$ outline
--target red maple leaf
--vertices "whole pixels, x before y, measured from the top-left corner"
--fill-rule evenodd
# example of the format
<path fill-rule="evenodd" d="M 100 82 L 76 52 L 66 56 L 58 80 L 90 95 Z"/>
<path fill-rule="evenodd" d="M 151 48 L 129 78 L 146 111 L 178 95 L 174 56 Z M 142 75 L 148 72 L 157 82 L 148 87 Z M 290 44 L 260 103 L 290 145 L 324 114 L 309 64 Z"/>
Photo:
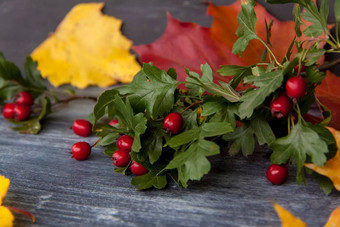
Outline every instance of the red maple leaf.
<path fill-rule="evenodd" d="M 203 27 L 193 23 L 181 22 L 174 18 L 168 13 L 168 24 L 165 33 L 157 40 L 151 44 L 135 46 L 132 48 L 138 53 L 141 62 L 151 62 L 158 67 L 165 70 L 171 67 L 175 68 L 178 75 L 177 80 L 184 81 L 187 76 L 184 69 L 187 68 L 191 71 L 200 72 L 200 65 L 203 63 L 208 63 L 211 67 L 214 73 L 215 81 L 219 80 L 228 81 L 232 78 L 223 77 L 216 72 L 220 65 L 229 64 L 243 65 L 244 64 L 237 56 L 232 54 L 231 49 L 212 37 L 210 28 Z"/>

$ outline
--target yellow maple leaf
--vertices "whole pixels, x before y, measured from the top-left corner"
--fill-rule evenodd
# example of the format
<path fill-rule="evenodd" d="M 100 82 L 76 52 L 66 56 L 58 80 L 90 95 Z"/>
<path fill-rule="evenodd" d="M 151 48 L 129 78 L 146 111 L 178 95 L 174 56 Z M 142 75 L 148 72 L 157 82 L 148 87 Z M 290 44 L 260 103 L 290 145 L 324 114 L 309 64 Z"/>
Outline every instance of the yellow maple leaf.
<path fill-rule="evenodd" d="M 331 159 L 326 162 L 322 168 L 322 166 L 318 166 L 312 163 L 306 163 L 303 165 L 309 168 L 322 175 L 326 176 L 332 181 L 334 186 L 336 190 L 340 191 L 340 131 L 338 131 L 333 128 L 328 127 L 328 128 L 335 138 L 338 149 L 338 150 L 335 156 Z"/>
<path fill-rule="evenodd" d="M 128 83 L 132 81 L 133 77 L 141 68 L 133 55 L 129 51 L 133 43 L 122 35 L 120 29 L 123 21 L 101 13 L 104 3 L 82 3 L 77 5 L 67 14 L 54 33 L 35 49 L 31 55 L 34 60 L 38 62 L 38 68 L 44 78 L 48 78 L 52 85 L 57 86 L 68 83 L 80 88 L 84 88 L 90 85 L 97 85 L 101 87 L 105 87 L 119 82 Z"/>
<path fill-rule="evenodd" d="M 303 221 L 296 217 L 277 203 L 273 203 L 273 205 L 277 213 L 281 220 L 282 225 L 280 226 L 285 227 L 307 227 L 307 226 Z"/>
<path fill-rule="evenodd" d="M 8 227 L 13 226 L 14 217 L 10 210 L 7 208 L 3 206 L 1 206 L 2 202 L 5 197 L 7 193 L 10 182 L 9 179 L 5 178 L 4 176 L 0 176 L 0 226 L 4 227 Z"/>

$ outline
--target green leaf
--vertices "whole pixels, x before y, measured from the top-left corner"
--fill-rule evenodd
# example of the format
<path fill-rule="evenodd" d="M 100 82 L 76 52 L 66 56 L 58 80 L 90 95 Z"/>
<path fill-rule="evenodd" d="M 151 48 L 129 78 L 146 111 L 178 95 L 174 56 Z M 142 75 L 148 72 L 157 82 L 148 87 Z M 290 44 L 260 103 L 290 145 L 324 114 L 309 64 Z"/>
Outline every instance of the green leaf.
<path fill-rule="evenodd" d="M 251 83 L 259 88 L 255 89 L 250 89 L 246 92 L 243 95 L 240 99 L 241 103 L 239 107 L 239 115 L 241 119 L 248 118 L 252 116 L 254 109 L 261 105 L 268 96 L 272 94 L 275 90 L 281 86 L 283 79 L 283 75 L 282 70 L 277 70 L 279 71 L 275 71 L 261 74 L 260 76 L 249 76 L 245 79 L 244 83 Z"/>
<path fill-rule="evenodd" d="M 332 192 L 334 185 L 333 187 L 333 183 L 328 177 L 318 174 L 317 175 L 318 183 L 321 190 L 327 195 L 328 195 Z"/>
<path fill-rule="evenodd" d="M 128 99 L 127 98 L 125 103 L 119 95 L 115 95 L 114 99 L 115 101 L 114 103 L 115 115 L 118 119 L 120 127 L 125 128 L 129 133 L 134 135 L 134 141 L 132 147 L 132 151 L 137 152 L 141 149 L 141 145 L 140 136 L 145 132 L 147 128 L 146 123 L 147 123 L 147 119 L 145 118 L 143 113 L 139 113 L 135 115 Z"/>
<path fill-rule="evenodd" d="M 190 76 L 190 77 L 196 81 L 196 85 L 199 86 L 200 86 L 206 90 L 208 92 L 214 95 L 220 96 L 231 102 L 236 102 L 238 101 L 240 96 L 239 95 L 231 86 L 225 83 L 221 82 L 220 81 L 221 86 L 223 83 L 223 87 L 220 86 L 213 82 L 205 82 L 198 78 Z"/>
<path fill-rule="evenodd" d="M 306 10 L 306 12 L 302 14 L 303 19 L 312 23 L 313 24 L 309 26 L 302 32 L 308 37 L 317 37 L 321 35 L 324 31 L 324 28 L 321 19 L 321 17 L 317 9 L 316 10 L 310 11 L 311 10 Z"/>
<path fill-rule="evenodd" d="M 177 79 L 177 73 L 175 68 L 169 68 L 167 72 L 168 75 L 175 80 Z"/>
<path fill-rule="evenodd" d="M 96 122 L 104 116 L 105 114 L 106 109 L 110 106 L 113 108 L 110 108 L 110 112 L 114 112 L 114 107 L 115 95 L 119 94 L 117 93 L 119 92 L 115 89 L 110 89 L 112 90 L 107 90 L 102 93 L 98 98 L 96 105 L 95 104 L 93 112 L 94 116 L 94 121 L 93 128 L 94 130 L 96 126 Z"/>
<path fill-rule="evenodd" d="M 249 124 L 248 123 L 244 123 L 241 127 L 236 128 L 234 132 L 230 133 L 227 134 L 222 137 L 223 139 L 224 140 L 232 142 L 232 143 L 228 151 L 230 156 L 234 156 L 241 150 L 243 155 L 246 157 L 249 155 L 253 154 L 255 147 L 255 143 L 253 135 L 253 131 Z"/>
<path fill-rule="evenodd" d="M 197 83 L 197 80 L 203 82 L 201 83 L 206 83 L 208 84 L 213 83 L 213 74 L 212 70 L 208 64 L 207 63 L 201 65 L 202 77 L 201 77 L 196 73 L 195 72 L 191 72 L 187 69 L 185 70 L 188 76 L 186 79 L 186 86 L 189 90 L 189 94 L 192 95 L 201 97 L 201 96 L 205 90 L 204 87 Z"/>
<path fill-rule="evenodd" d="M 310 66 L 316 63 L 326 52 L 327 51 L 323 49 L 313 48 L 314 49 L 309 49 L 308 54 L 307 52 L 306 59 L 308 60 L 307 63 L 305 63 L 306 66 Z"/>
<path fill-rule="evenodd" d="M 49 99 L 50 98 L 44 97 L 42 101 L 42 109 L 39 116 L 28 119 L 30 120 L 18 122 L 19 121 L 10 121 L 13 123 L 20 126 L 15 127 L 11 128 L 14 130 L 24 134 L 37 134 L 40 132 L 41 128 L 41 122 L 51 111 L 51 103 Z"/>
<path fill-rule="evenodd" d="M 202 129 L 198 128 L 192 128 L 194 129 L 184 131 L 184 132 L 175 136 L 171 137 L 171 139 L 167 141 L 166 145 L 167 145 L 173 148 L 176 148 L 180 146 L 191 142 L 198 139 L 201 131 L 200 130 Z"/>
<path fill-rule="evenodd" d="M 301 20 L 301 12 L 300 5 L 296 4 L 295 3 L 293 10 L 293 19 L 295 23 L 295 32 L 297 36 L 297 37 L 301 37 L 302 33 L 301 34 L 301 30 L 300 28 L 303 23 Z"/>
<path fill-rule="evenodd" d="M 227 65 L 223 65 L 217 72 L 223 76 L 233 76 L 233 78 L 230 82 L 230 86 L 234 89 L 236 89 L 236 88 L 244 77 L 251 74 L 251 71 L 249 66 L 228 65 Z"/>
<path fill-rule="evenodd" d="M 175 80 L 164 71 L 159 69 L 151 64 L 144 64 L 142 70 L 136 75 L 131 83 L 122 87 L 118 88 L 120 95 L 127 95 L 128 98 L 133 108 L 137 112 L 142 112 L 146 111 L 147 116 L 154 119 L 168 112 L 173 108 L 174 102 L 174 93 L 177 87 L 181 83 Z"/>
<path fill-rule="evenodd" d="M 239 26 L 236 32 L 236 34 L 239 38 L 237 40 L 234 44 L 232 49 L 232 53 L 242 55 L 243 51 L 245 50 L 249 43 L 252 39 L 259 39 L 255 32 L 255 28 L 256 22 L 257 20 L 256 15 L 254 10 L 255 2 L 254 0 L 249 0 L 251 1 L 241 2 L 241 6 L 242 8 L 237 18 L 237 22 Z"/>
<path fill-rule="evenodd" d="M 146 153 L 149 158 L 149 163 L 153 164 L 157 161 L 158 161 L 162 153 L 163 145 L 163 138 L 164 134 L 165 134 L 161 124 L 157 127 L 148 127 L 148 134 L 146 137 L 142 136 L 142 151 L 140 151 Z"/>
<path fill-rule="evenodd" d="M 290 133 L 286 136 L 278 139 L 269 146 L 274 150 L 271 156 L 271 162 L 277 164 L 281 164 L 286 163 L 289 159 L 294 158 L 297 164 L 297 179 L 300 184 L 302 180 L 301 177 L 303 174 L 302 170 L 304 162 L 306 161 L 307 156 L 311 158 L 311 161 L 315 164 L 319 166 L 323 166 L 327 159 L 325 153 L 329 152 L 328 151 L 328 147 L 326 143 L 314 130 L 310 128 L 310 124 L 308 124 L 301 119 L 293 128 Z"/>
<path fill-rule="evenodd" d="M 38 65 L 36 61 L 35 63 L 32 58 L 29 55 L 26 59 L 26 61 L 24 67 L 26 79 L 28 83 L 30 88 L 34 88 L 39 89 L 42 91 L 46 90 L 46 87 L 44 79 L 42 77 L 40 72 L 37 68 Z"/>
<path fill-rule="evenodd" d="M 340 22 L 340 0 L 335 0 L 334 5 L 334 10 L 336 22 Z"/>
<path fill-rule="evenodd" d="M 116 142 L 116 140 L 119 136 L 119 134 L 115 132 L 111 132 L 113 133 L 110 133 L 106 135 L 100 139 L 99 144 L 102 146 L 106 146 L 111 144 L 115 142 Z"/>
<path fill-rule="evenodd" d="M 223 122 L 208 122 L 210 123 L 205 123 L 201 128 L 200 136 L 201 138 L 212 137 L 222 135 L 233 131 L 233 129 L 230 124 L 231 123 Z"/>
<path fill-rule="evenodd" d="M 104 154 L 111 158 L 114 152 L 118 150 L 118 149 L 115 143 L 108 145 L 104 151 Z"/>
<path fill-rule="evenodd" d="M 20 85 L 24 86 L 26 85 L 26 81 L 23 78 L 18 67 L 13 63 L 6 60 L 3 54 L 0 51 L 0 77 L 5 80 L 17 81 Z"/>
<path fill-rule="evenodd" d="M 210 163 L 206 157 L 209 156 L 218 154 L 220 150 L 218 145 L 213 142 L 205 140 L 200 140 L 190 145 L 190 147 L 185 151 L 177 154 L 166 167 L 166 169 L 171 169 L 180 168 L 180 169 L 184 168 L 183 178 L 185 179 L 185 182 L 189 180 L 200 180 L 203 175 L 207 174 L 210 170 Z"/>
<path fill-rule="evenodd" d="M 135 177 L 131 179 L 131 184 L 137 186 L 138 191 L 139 190 L 143 190 L 148 189 L 152 187 L 154 187 L 158 189 L 160 189 L 164 188 L 167 184 L 167 182 L 166 175 L 158 175 L 158 174 L 160 171 L 151 170 L 151 171 L 144 175 Z"/>
<path fill-rule="evenodd" d="M 261 116 L 257 116 L 251 120 L 250 125 L 252 129 L 256 136 L 257 140 L 260 145 L 267 144 L 271 144 L 276 139 L 274 134 L 271 128 L 268 123 L 268 121 Z"/>

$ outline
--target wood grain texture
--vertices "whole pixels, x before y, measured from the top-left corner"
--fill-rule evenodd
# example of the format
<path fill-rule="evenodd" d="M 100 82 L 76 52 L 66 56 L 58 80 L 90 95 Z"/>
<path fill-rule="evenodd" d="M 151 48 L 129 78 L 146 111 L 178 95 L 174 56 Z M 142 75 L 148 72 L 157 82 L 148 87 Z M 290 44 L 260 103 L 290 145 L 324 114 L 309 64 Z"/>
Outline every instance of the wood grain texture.
<path fill-rule="evenodd" d="M 273 186 L 265 179 L 265 171 L 269 164 L 270 151 L 265 147 L 257 147 L 255 154 L 247 159 L 240 156 L 229 158 L 218 156 L 211 159 L 212 171 L 199 182 L 191 182 L 188 189 L 179 190 L 173 182 L 164 190 L 137 191 L 129 184 L 130 178 L 113 172 L 113 167 L 109 158 L 103 154 L 103 149 L 99 147 L 94 149 L 89 160 L 81 162 L 73 160 L 69 154 L 72 144 L 79 141 L 95 142 L 97 138 L 93 136 L 89 138 L 79 138 L 69 128 L 75 119 L 86 117 L 92 110 L 94 103 L 90 101 L 74 101 L 64 110 L 49 116 L 44 123 L 44 127 L 40 135 L 20 135 L 8 128 L 10 124 L 0 117 L 0 174 L 11 179 L 11 186 L 3 205 L 17 207 L 31 212 L 37 217 L 37 223 L 32 225 L 26 217 L 16 214 L 16 226 L 234 226 L 279 226 L 280 222 L 271 204 L 271 200 L 274 200 L 306 222 L 310 226 L 323 226 L 332 210 L 340 205 L 340 193 L 334 192 L 329 196 L 324 196 L 313 177 L 307 177 L 307 185 L 298 186 L 295 181 L 295 169 L 290 167 L 290 177 L 283 186 Z M 72 0 L 49 1 L 45 0 L 2 0 L 0 4 L 0 49 L 9 59 L 22 66 L 24 59 L 56 26 L 73 5 L 80 1 Z M 165 12 L 168 11 L 180 20 L 193 21 L 206 26 L 210 26 L 211 18 L 205 16 L 205 7 L 200 1 L 190 0 L 160 1 L 116 0 L 107 2 L 105 12 L 124 20 L 123 32 L 137 44 L 148 43 L 160 36 L 165 29 L 166 19 Z M 91 95 L 99 95 L 103 89 L 91 88 L 78 92 Z M 282 19 L 284 15 L 282 7 L 274 6 L 269 9 Z M 221 0 L 215 4 L 223 4 L 226 2 Z"/>

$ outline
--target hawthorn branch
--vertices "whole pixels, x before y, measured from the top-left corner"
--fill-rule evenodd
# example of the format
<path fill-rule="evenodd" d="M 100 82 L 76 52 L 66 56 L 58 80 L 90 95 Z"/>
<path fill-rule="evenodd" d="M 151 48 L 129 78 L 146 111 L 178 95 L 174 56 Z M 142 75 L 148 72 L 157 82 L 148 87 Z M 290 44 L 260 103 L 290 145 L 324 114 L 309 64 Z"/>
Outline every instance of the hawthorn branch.
<path fill-rule="evenodd" d="M 318 68 L 320 71 L 324 71 L 338 64 L 340 64 L 340 58 L 337 59 L 333 61 L 322 65 Z"/>

